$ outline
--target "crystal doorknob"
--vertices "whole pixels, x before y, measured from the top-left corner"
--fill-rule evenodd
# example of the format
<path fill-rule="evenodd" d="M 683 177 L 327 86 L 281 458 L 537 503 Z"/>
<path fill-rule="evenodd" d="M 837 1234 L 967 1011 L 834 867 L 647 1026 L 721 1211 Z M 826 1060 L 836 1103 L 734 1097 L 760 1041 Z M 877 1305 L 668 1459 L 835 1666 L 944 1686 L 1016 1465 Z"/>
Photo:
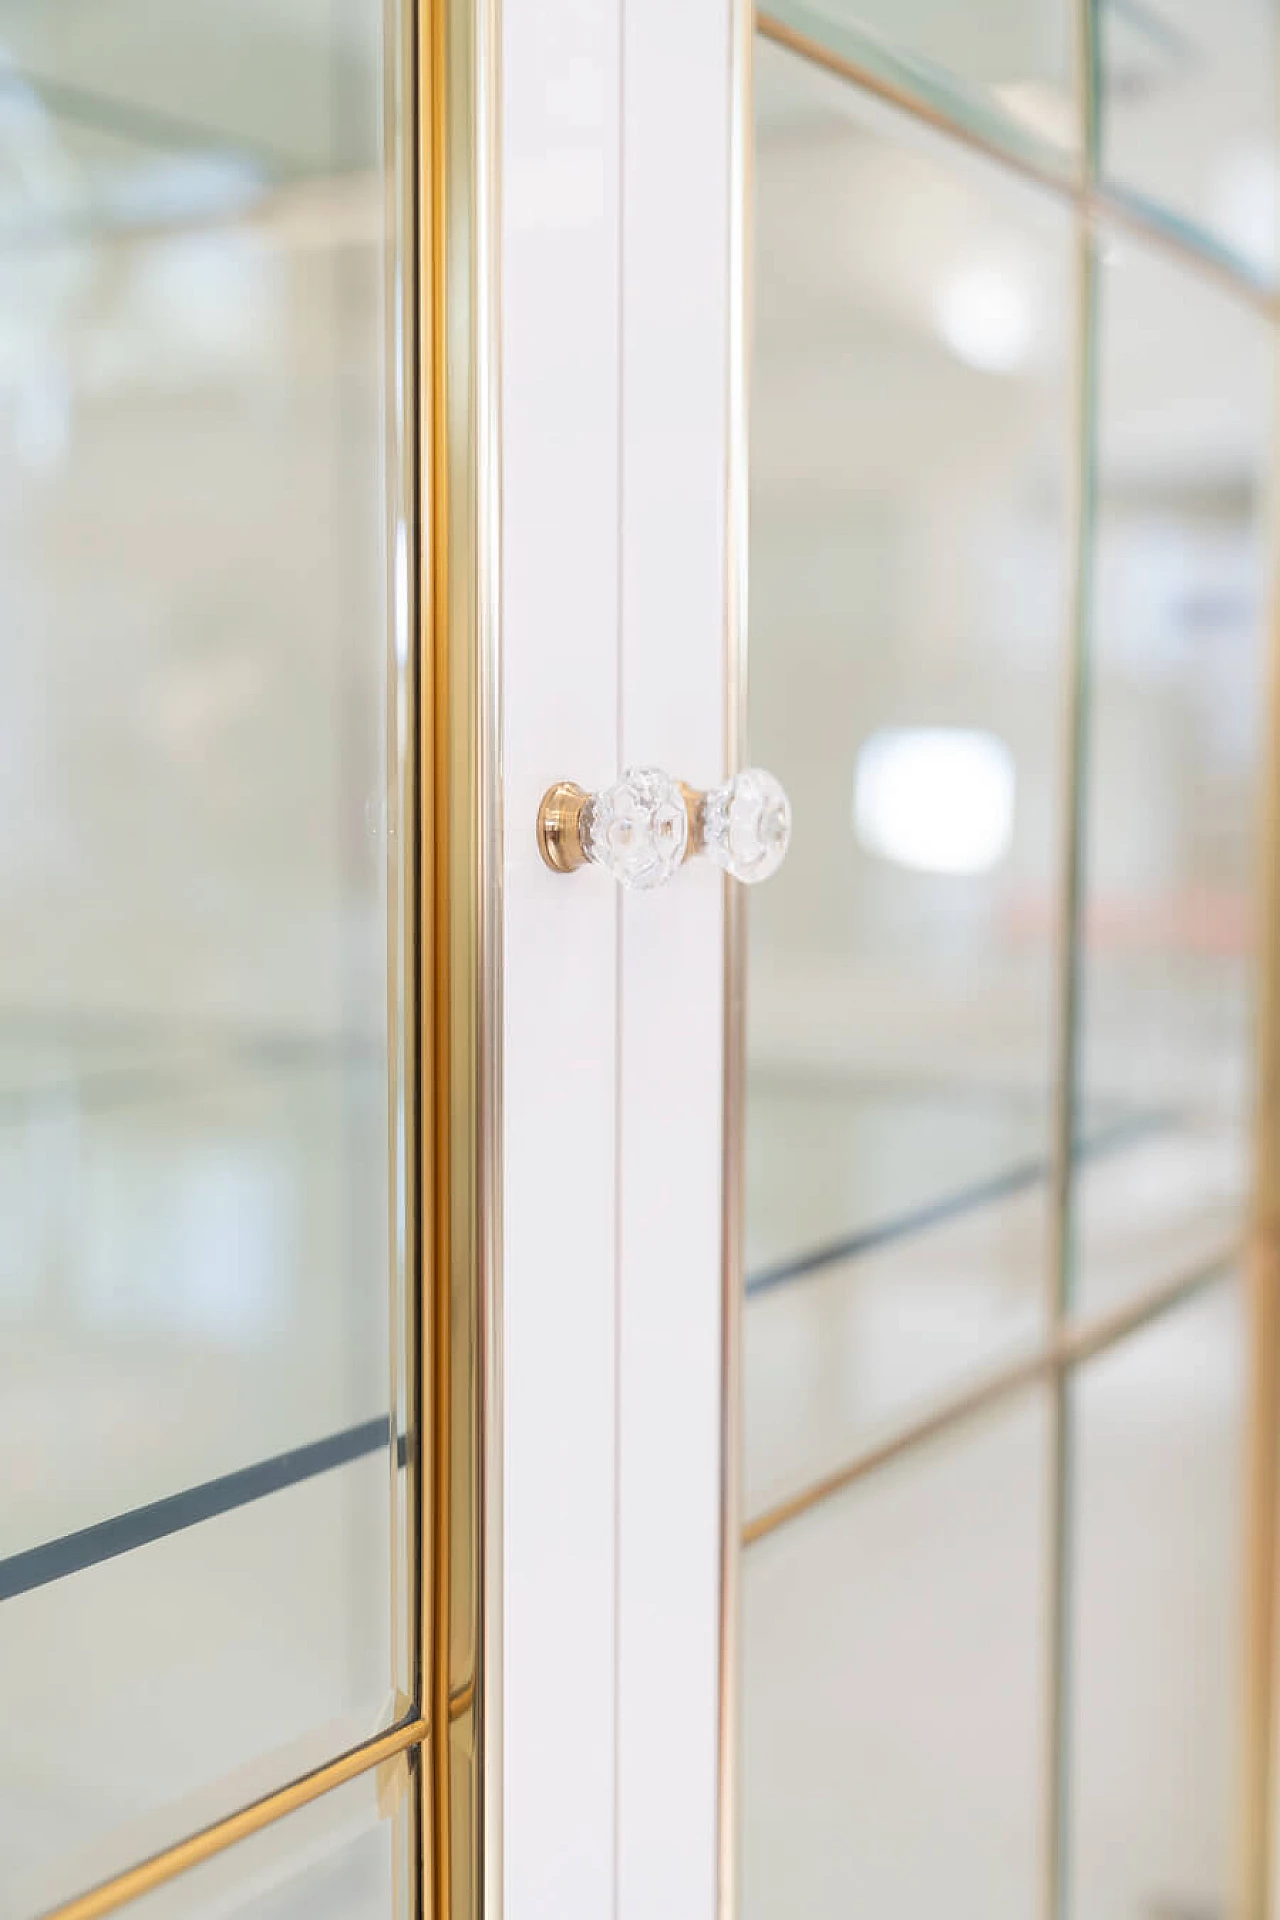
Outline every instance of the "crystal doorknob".
<path fill-rule="evenodd" d="M 704 854 L 740 883 L 753 884 L 769 879 L 782 864 L 790 842 L 791 808 L 786 792 L 776 777 L 764 769 L 751 768 L 741 771 L 723 785 L 707 792 L 683 789 L 691 826 L 691 848 Z"/>
<path fill-rule="evenodd" d="M 632 768 L 609 788 L 591 795 L 572 782 L 559 782 L 544 794 L 538 813 L 538 845 L 544 862 L 557 873 L 569 873 L 590 862 L 603 868 L 628 890 L 648 890 L 666 883 L 687 858 L 690 842 L 690 821 L 681 786 L 658 768 Z"/>

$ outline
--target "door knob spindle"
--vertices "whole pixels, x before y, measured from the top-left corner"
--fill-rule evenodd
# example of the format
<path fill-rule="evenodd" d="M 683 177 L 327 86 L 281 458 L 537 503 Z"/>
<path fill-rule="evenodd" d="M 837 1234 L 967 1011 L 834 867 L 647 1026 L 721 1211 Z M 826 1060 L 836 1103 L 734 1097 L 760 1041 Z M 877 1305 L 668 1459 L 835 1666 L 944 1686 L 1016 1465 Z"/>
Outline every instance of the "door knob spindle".
<path fill-rule="evenodd" d="M 690 818 L 692 851 L 701 853 L 742 884 L 756 884 L 774 876 L 786 856 L 791 832 L 791 807 L 785 791 L 774 775 L 763 769 L 749 767 L 719 787 L 706 792 L 683 788 Z"/>

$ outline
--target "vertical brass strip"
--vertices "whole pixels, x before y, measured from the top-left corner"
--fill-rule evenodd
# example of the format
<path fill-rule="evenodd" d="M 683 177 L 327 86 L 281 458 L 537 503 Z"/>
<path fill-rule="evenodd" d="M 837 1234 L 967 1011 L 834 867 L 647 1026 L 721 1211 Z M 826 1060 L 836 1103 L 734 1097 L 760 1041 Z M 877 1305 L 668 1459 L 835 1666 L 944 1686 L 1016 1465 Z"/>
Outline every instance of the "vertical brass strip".
<path fill-rule="evenodd" d="M 1246 1263 L 1248 1362 L 1246 1429 L 1246 1556 L 1243 1685 L 1236 1907 L 1243 1920 L 1270 1920 L 1275 1887 L 1277 1549 L 1277 1502 L 1280 1497 L 1280 1013 L 1280 485 L 1274 468 L 1280 417 L 1275 390 L 1270 397 L 1272 467 L 1267 504 L 1271 575 L 1264 798 L 1261 809 L 1256 887 L 1259 915 L 1256 972 L 1258 1001 L 1253 1213 Z M 1276 349 L 1272 343 L 1273 385 L 1280 388 Z"/>
<path fill-rule="evenodd" d="M 421 955 L 424 1108 L 421 1164 L 425 1198 L 432 1392 L 431 1567 L 422 1592 L 421 1662 L 433 1733 L 424 1806 L 431 1856 L 422 1873 L 438 1920 L 471 1920 L 487 1907 L 484 1846 L 496 1857 L 496 1774 L 484 1738 L 491 1674 L 482 1654 L 491 1637 L 497 1561 L 483 1534 L 496 1534 L 497 1503 L 487 1498 L 498 1457 L 495 1316 L 498 1199 L 497 1036 L 500 1030 L 497 810 L 495 392 L 493 369 L 495 32 L 493 5 L 469 0 L 418 0 L 419 250 L 423 268 L 417 332 L 423 404 L 420 431 L 428 561 L 421 633 L 421 859 L 425 882 Z"/>
<path fill-rule="evenodd" d="M 411 820 L 416 729 L 411 722 L 414 697 L 409 637 L 416 629 L 407 556 L 410 529 L 416 526 L 416 402 L 412 371 L 402 353 L 406 313 L 412 311 L 415 258 L 413 196 L 415 169 L 406 165 L 406 129 L 413 117 L 411 42 L 412 8 L 401 0 L 383 0 L 383 95 L 386 247 L 384 416 L 387 424 L 387 491 L 390 524 L 387 551 L 388 632 L 386 705 L 388 942 L 387 947 L 389 1184 L 390 1314 L 391 1638 L 394 1685 L 410 1698 L 421 1698 L 414 1666 L 417 1568 L 420 1564 L 416 1400 L 420 1265 L 416 1227 L 416 982 L 411 928 L 416 925 L 415 833 L 405 831 Z"/>
<path fill-rule="evenodd" d="M 1074 207 L 1075 301 L 1072 432 L 1073 480 L 1072 576 L 1065 683 L 1062 770 L 1063 839 L 1057 984 L 1059 1008 L 1054 1153 L 1054 1243 L 1047 1305 L 1048 1335 L 1056 1355 L 1050 1378 L 1050 1436 L 1046 1619 L 1046 1715 L 1044 1732 L 1043 1873 L 1041 1908 L 1045 1920 L 1066 1920 L 1069 1910 L 1072 1468 L 1071 1375 L 1062 1353 L 1072 1289 L 1074 1180 L 1084 898 L 1096 388 L 1096 258 L 1090 218 L 1098 152 L 1098 77 L 1095 0 L 1074 0 L 1074 71 L 1079 133 L 1078 194 Z"/>
<path fill-rule="evenodd" d="M 748 890 L 727 880 L 724 889 L 724 994 L 721 1359 L 721 1431 L 718 1920 L 734 1920 L 739 1908 L 739 1803 L 742 1734 L 739 1711 L 742 1653 L 740 1634 L 741 1529 L 743 1421 L 741 1351 L 744 1288 L 746 1061 L 745 991 Z M 753 92 L 754 7 L 751 0 L 728 0 L 729 161 L 725 538 L 726 584 L 724 765 L 727 775 L 746 762 L 747 746 L 749 455 L 748 412 L 751 281 L 751 216 L 754 147 Z"/>
<path fill-rule="evenodd" d="M 435 1497 L 436 1271 L 433 1232 L 434 1048 L 431 956 L 435 950 L 434 881 L 430 853 L 433 818 L 431 773 L 434 763 L 430 664 L 436 543 L 434 487 L 430 455 L 437 399 L 434 363 L 434 276 L 435 220 L 432 153 L 437 108 L 432 95 L 431 43 L 435 31 L 434 0 L 403 0 L 401 165 L 404 176 L 400 354 L 404 382 L 401 419 L 410 482 L 406 495 L 404 590 L 406 709 L 402 721 L 407 737 L 403 831 L 407 900 L 404 970 L 412 992 L 411 1061 L 412 1117 L 403 1147 L 417 1309 L 410 1376 L 416 1525 L 410 1623 L 414 1644 L 415 1693 L 430 1728 L 413 1777 L 414 1831 L 410 1870 L 413 1920 L 427 1920 L 435 1911 L 434 1793 L 440 1725 L 434 1687 L 436 1563 Z"/>
<path fill-rule="evenodd" d="M 1277 1408 L 1280 1398 L 1280 1236 L 1270 1209 L 1259 1217 L 1246 1266 L 1248 1333 L 1248 1398 L 1246 1440 L 1246 1555 L 1243 1728 L 1239 1819 L 1238 1910 L 1245 1920 L 1269 1920 L 1274 1867 L 1273 1837 L 1276 1590 Z"/>
<path fill-rule="evenodd" d="M 1080 153 L 1080 178 L 1086 205 L 1090 205 L 1099 187 L 1102 145 L 1102 94 L 1103 68 L 1097 0 L 1074 0 L 1074 58 L 1076 90 L 1079 103 Z"/>
<path fill-rule="evenodd" d="M 1059 1032 L 1057 1049 L 1053 1194 L 1054 1240 L 1048 1287 L 1047 1315 L 1050 1344 L 1059 1348 L 1070 1305 L 1073 1258 L 1074 1147 L 1077 1128 L 1077 1072 L 1085 878 L 1090 599 L 1096 369 L 1096 311 L 1095 252 L 1088 223 L 1078 212 L 1074 224 L 1076 301 L 1073 436 L 1073 520 L 1071 606 L 1064 696 L 1063 830 L 1058 961 Z M 1043 1914 L 1046 1920 L 1063 1920 L 1069 1908 L 1068 1892 L 1071 1587 L 1070 1549 L 1072 1436 L 1069 1368 L 1059 1358 L 1050 1375 L 1050 1438 L 1048 1536 Z M 1086 33 L 1082 80 L 1093 72 Z"/>
<path fill-rule="evenodd" d="M 393 1563 L 393 1644 L 397 1673 L 415 1701 L 425 1703 L 420 1627 L 430 1544 L 428 1493 L 427 1400 L 429 1392 L 421 1180 L 423 1059 L 420 956 L 431 935 L 425 923 L 420 847 L 421 701 L 420 622 L 424 555 L 419 437 L 422 397 L 417 340 L 421 264 L 419 248 L 419 106 L 417 76 L 417 0 L 386 0 L 389 218 L 388 395 L 389 482 L 394 522 L 390 558 L 391 652 L 389 662 L 389 874 L 393 919 L 390 941 L 392 1215 L 393 1289 L 402 1291 L 403 1326 L 392 1316 L 391 1392 L 393 1493 L 404 1472 L 404 1569 Z M 393 1499 L 393 1543 L 399 1543 L 400 1502 Z"/>

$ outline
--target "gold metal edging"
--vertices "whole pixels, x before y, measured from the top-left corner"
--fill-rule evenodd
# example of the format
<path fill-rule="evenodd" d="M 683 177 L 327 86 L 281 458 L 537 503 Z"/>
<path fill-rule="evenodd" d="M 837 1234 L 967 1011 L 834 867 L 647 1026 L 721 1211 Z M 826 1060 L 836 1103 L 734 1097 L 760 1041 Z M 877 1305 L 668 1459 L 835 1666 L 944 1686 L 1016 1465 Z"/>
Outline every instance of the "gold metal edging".
<path fill-rule="evenodd" d="M 416 1717 L 361 1745 L 179 1842 L 51 1911 L 44 1920 L 100 1920 L 265 1828 L 398 1755 L 421 1746 L 428 1732 L 427 1721 Z"/>
<path fill-rule="evenodd" d="M 499 0 L 481 0 L 477 10 L 476 267 L 477 616 L 479 769 L 480 1002 L 478 1115 L 476 1377 L 479 1458 L 475 1682 L 479 1687 L 475 1766 L 479 1819 L 475 1920 L 498 1920 L 505 1911 L 503 1825 L 503 1618 L 504 1460 L 502 1315 L 504 1148 L 501 1045 L 503 1010 L 502 876 L 503 872 L 501 641 L 501 424 L 500 329 L 501 37 Z"/>
<path fill-rule="evenodd" d="M 1245 1447 L 1246 1527 L 1240 1756 L 1238 1762 L 1238 1813 L 1232 1911 L 1245 1920 L 1270 1920 L 1276 1889 L 1277 1690 L 1277 1633 L 1280 1623 L 1277 1557 L 1280 1552 L 1280 862 L 1280 481 L 1274 454 L 1280 432 L 1280 351 L 1272 338 L 1271 463 L 1268 493 L 1269 635 L 1265 776 L 1256 861 L 1259 937 L 1256 959 L 1257 1009 L 1253 1209 L 1246 1263 L 1249 1368 Z"/>
<path fill-rule="evenodd" d="M 1062 1338 L 1071 1298 L 1082 920 L 1085 881 L 1087 788 L 1086 780 L 1091 611 L 1091 548 L 1093 521 L 1096 374 L 1096 274 L 1094 240 L 1086 218 L 1077 209 L 1073 238 L 1075 303 L 1073 393 L 1070 427 L 1073 466 L 1070 611 L 1066 630 L 1064 721 L 1059 784 L 1062 830 L 1056 982 L 1058 1013 L 1053 1171 L 1053 1243 L 1047 1302 L 1048 1322 L 1055 1340 Z M 1042 1920 L 1055 1920 L 1063 1906 L 1068 1814 L 1067 1736 L 1069 1707 L 1067 1691 L 1070 1628 L 1071 1408 L 1064 1371 L 1056 1366 L 1051 1375 L 1044 1682 L 1044 1748 L 1041 1906 Z M 1090 0 L 1077 0 L 1079 62 L 1086 94 L 1093 69 Z M 1081 138 L 1088 181 L 1093 151 L 1092 114 L 1086 106 Z"/>
<path fill-rule="evenodd" d="M 721 1445 L 717 1900 L 718 1920 L 735 1920 L 739 1909 L 739 1804 L 741 1765 L 741 1577 L 743 1412 L 741 1351 L 744 1286 L 747 892 L 726 879 L 723 891 L 724 932 L 722 1125 Z M 727 774 L 745 763 L 747 749 L 749 466 L 748 406 L 752 244 L 754 0 L 728 0 L 728 318 L 726 417 L 725 538 L 726 596 L 724 761 Z"/>
<path fill-rule="evenodd" d="M 1120 230 L 1218 282 L 1230 293 L 1272 318 L 1280 313 L 1280 298 L 1222 256 L 1197 246 L 1195 242 L 1133 203 L 1092 182 L 1075 180 L 1007 147 L 947 115 L 937 105 L 850 56 L 841 54 L 763 10 L 755 16 L 760 35 L 857 87 L 861 91 L 898 110 L 917 122 L 983 156 L 1008 172 L 1077 207 L 1090 226 Z"/>
<path fill-rule="evenodd" d="M 431 1569 L 421 1617 L 421 1661 L 436 1738 L 422 1785 L 422 1903 L 437 1920 L 476 1920 L 500 1900 L 498 1649 L 499 1413 L 496 1298 L 501 1190 L 498 1049 L 500 1032 L 497 645 L 496 250 L 496 11 L 490 0 L 419 0 L 417 49 L 420 297 L 416 320 L 423 405 L 419 449 L 423 503 L 421 659 L 422 1085 L 429 1091 L 422 1142 L 431 1378 Z"/>
<path fill-rule="evenodd" d="M 389 1245 L 392 1250 L 391 1380 L 393 1556 L 391 1594 L 395 1682 L 420 1702 L 426 1698 L 417 1627 L 429 1534 L 426 1489 L 423 1329 L 425 1324 L 420 1162 L 422 1080 L 419 957 L 423 940 L 418 812 L 419 756 L 419 578 L 420 478 L 418 463 L 419 396 L 415 317 L 418 305 L 416 0 L 384 0 L 387 212 L 387 360 L 388 485 L 395 523 L 387 561 L 390 644 L 388 651 L 388 882 L 393 920 L 388 944 L 391 1088 L 389 1123 L 393 1174 Z M 404 1568 L 400 1563 L 398 1479 L 405 1473 Z"/>
<path fill-rule="evenodd" d="M 818 1479 L 761 1512 L 745 1524 L 742 1531 L 742 1547 L 751 1547 L 843 1492 L 870 1473 L 984 1411 L 1030 1385 L 1089 1359 L 1180 1306 L 1199 1292 L 1224 1279 L 1239 1259 L 1241 1249 L 1230 1248 L 1171 1281 L 1165 1282 L 1112 1309 L 1060 1330 L 1056 1338 L 1004 1365 Z"/>

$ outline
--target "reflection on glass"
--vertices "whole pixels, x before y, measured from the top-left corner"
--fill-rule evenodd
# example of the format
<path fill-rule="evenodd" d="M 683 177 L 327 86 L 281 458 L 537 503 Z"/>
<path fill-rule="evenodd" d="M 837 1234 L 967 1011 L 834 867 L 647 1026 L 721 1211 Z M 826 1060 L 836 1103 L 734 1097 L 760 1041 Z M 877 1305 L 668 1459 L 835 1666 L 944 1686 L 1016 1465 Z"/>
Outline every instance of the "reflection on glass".
<path fill-rule="evenodd" d="M 403 1809 L 407 1760 L 394 1761 L 381 1782 L 375 1773 L 364 1774 L 138 1901 L 127 1910 L 137 1920 L 356 1920 L 400 1920 L 408 1913 L 408 1887 L 400 1866 L 401 1837 L 396 1828 L 407 1823 L 390 1816 L 390 1804 L 398 1796 Z"/>
<path fill-rule="evenodd" d="M 1035 1909 L 1039 1870 L 1044 1518 L 1048 1428 L 1044 1404 L 1039 1398 L 1015 1402 L 983 1422 L 954 1430 L 937 1446 L 913 1452 L 750 1549 L 743 1574 L 743 1920 L 783 1920 L 786 1915 L 965 1915 L 967 1920 L 1022 1920 Z"/>
<path fill-rule="evenodd" d="M 390 1698 L 387 970 L 384 219 L 379 137 L 383 24 L 380 0 L 235 8 L 200 0 L 36 7 L 0 0 L 0 1067 L 0 1716 L 6 1729 L 3 1864 L 92 1842 L 145 1815 L 163 1844 L 187 1817 L 156 1810 L 260 1756 L 313 1739 L 327 1722 L 376 1726 Z M 338 1453 L 243 1509 L 188 1496 L 331 1441 Z"/>
<path fill-rule="evenodd" d="M 750 662 L 752 759 L 777 771 L 792 797 L 796 831 L 786 867 L 750 901 L 747 1394 L 749 1504 L 757 1506 L 1035 1331 L 1044 1288 L 1050 1127 L 1069 413 L 1070 234 L 1066 212 L 873 106 L 811 65 L 764 43 L 758 48 Z"/>
<path fill-rule="evenodd" d="M 1078 1081 L 1085 1106 L 1129 1116 L 1130 1135 L 1109 1154 L 1089 1157 L 1075 1171 L 1075 1299 L 1086 1307 L 1175 1276 L 1229 1246 L 1240 1230 L 1247 1179 L 1251 1086 L 1252 900 L 1259 793 L 1264 659 L 1264 506 L 1271 343 L 1263 320 L 1212 286 L 1128 243 L 1106 243 L 1100 276 L 1096 494 L 1085 797 L 1086 851 Z"/>
<path fill-rule="evenodd" d="M 1108 185 L 1126 197 L 1143 202 L 1176 226 L 1192 230 L 1200 243 L 1240 263 L 1248 272 L 1273 281 L 1277 265 L 1277 62 L 1280 52 L 1274 7 L 1251 0 L 1145 0 L 1100 0 L 1098 8 L 1101 168 Z"/>
<path fill-rule="evenodd" d="M 1214 1913 L 1228 1910 L 1239 1667 L 1244 1361 L 1243 1303 L 1232 1281 L 1089 1363 L 1072 1389 L 1074 1511 L 1071 1551 L 1069 1911 L 1078 1920 L 1133 1920 L 1133 1916 Z"/>
<path fill-rule="evenodd" d="M 946 118 L 1042 165 L 1066 170 L 1079 149 L 1079 119 L 1073 84 L 1072 38 L 1074 13 L 1070 0 L 969 0 L 962 6 L 931 0 L 771 0 L 763 15 L 840 59 L 848 61 L 940 110 Z"/>

